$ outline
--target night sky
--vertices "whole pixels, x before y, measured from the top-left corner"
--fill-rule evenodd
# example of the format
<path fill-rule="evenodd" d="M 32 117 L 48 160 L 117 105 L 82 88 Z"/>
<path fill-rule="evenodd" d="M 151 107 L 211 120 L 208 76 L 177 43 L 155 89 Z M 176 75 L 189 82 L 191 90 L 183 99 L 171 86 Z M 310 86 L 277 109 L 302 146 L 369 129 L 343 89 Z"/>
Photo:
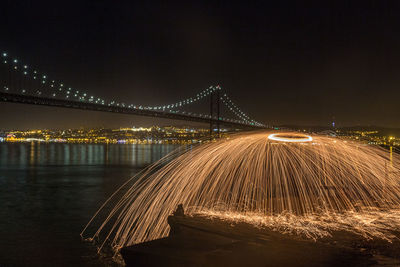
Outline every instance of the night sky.
<path fill-rule="evenodd" d="M 333 116 L 338 126 L 374 125 L 400 128 L 400 1 L 314 1 L 289 1 L 214 1 L 210 2 L 188 1 L 182 3 L 142 1 L 23 1 L 8 0 L 0 3 L 0 49 L 21 60 L 72 86 L 100 97 L 146 105 L 167 104 L 193 95 L 211 85 L 221 85 L 241 108 L 257 120 L 269 124 L 330 125 Z M 112 127 L 140 125 L 166 124 L 170 121 L 133 116 L 5 103 L 0 103 L 0 129 L 19 128 Z"/>

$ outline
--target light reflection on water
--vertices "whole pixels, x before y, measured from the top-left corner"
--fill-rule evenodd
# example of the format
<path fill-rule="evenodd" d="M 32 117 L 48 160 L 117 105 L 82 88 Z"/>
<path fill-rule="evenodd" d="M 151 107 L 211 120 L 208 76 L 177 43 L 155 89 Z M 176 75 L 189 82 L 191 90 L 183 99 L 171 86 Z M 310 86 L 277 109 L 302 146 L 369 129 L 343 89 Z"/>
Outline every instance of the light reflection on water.
<path fill-rule="evenodd" d="M 140 144 L 125 145 L 111 144 L 55 144 L 37 143 L 7 144 L 5 143 L 0 145 L 0 166 L 8 166 L 12 165 L 18 168 L 23 168 L 27 166 L 42 165 L 109 165 L 131 165 L 137 167 L 143 167 L 159 159 L 163 155 L 165 155 L 178 146 L 174 145 Z"/>
<path fill-rule="evenodd" d="M 93 265 L 97 266 L 105 263 L 99 260 L 92 245 L 81 241 L 79 233 L 97 209 L 119 185 L 148 165 L 175 149 L 178 145 L 135 144 L 129 145 L 107 144 L 47 144 L 31 143 L 13 144 L 1 143 L 0 151 L 0 266 L 5 265 L 77 266 L 86 265 Z"/>

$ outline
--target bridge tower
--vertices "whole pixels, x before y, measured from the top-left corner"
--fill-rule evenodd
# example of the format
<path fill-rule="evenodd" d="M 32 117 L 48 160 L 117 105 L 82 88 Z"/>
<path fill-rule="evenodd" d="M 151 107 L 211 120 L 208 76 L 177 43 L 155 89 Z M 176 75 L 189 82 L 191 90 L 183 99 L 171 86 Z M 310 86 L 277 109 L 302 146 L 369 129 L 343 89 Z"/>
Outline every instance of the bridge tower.
<path fill-rule="evenodd" d="M 210 124 L 209 134 L 211 139 L 220 137 L 220 124 L 238 129 L 247 128 L 263 128 L 266 126 L 253 120 L 236 106 L 219 85 L 206 88 L 196 95 L 178 102 L 167 105 L 159 106 L 145 106 L 121 103 L 108 99 L 103 99 L 80 90 L 72 88 L 60 81 L 51 79 L 45 74 L 34 69 L 4 52 L 0 53 L 0 102 L 8 102 L 39 105 L 97 111 L 129 114 L 162 118 L 190 121 Z M 182 106 L 187 106 L 202 99 L 206 100 L 210 96 L 210 115 L 204 114 L 200 114 L 178 110 Z M 222 117 L 222 111 L 229 111 L 234 118 L 230 118 Z"/>
<path fill-rule="evenodd" d="M 210 141 L 214 138 L 219 138 L 220 136 L 220 91 L 218 86 L 216 90 L 210 94 Z"/>

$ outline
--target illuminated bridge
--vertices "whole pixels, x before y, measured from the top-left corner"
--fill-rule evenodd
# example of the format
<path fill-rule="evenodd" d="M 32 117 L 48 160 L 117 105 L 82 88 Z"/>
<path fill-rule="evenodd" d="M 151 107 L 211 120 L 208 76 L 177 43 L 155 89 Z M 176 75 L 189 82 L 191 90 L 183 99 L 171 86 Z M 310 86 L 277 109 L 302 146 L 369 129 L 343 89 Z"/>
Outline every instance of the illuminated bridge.
<path fill-rule="evenodd" d="M 114 100 L 104 99 L 84 91 L 73 88 L 63 82 L 54 80 L 38 70 L 3 52 L 1 55 L 1 68 L 0 70 L 2 86 L 0 92 L 0 101 L 27 104 L 88 110 L 128 114 L 153 117 L 204 123 L 210 123 L 210 133 L 215 131 L 219 132 L 220 125 L 233 128 L 251 129 L 266 128 L 264 124 L 257 122 L 239 108 L 219 85 L 206 88 L 194 96 L 173 103 L 155 106 L 146 106 L 135 104 L 120 102 Z M 206 102 L 208 113 L 197 113 L 186 110 L 201 101 Z"/>

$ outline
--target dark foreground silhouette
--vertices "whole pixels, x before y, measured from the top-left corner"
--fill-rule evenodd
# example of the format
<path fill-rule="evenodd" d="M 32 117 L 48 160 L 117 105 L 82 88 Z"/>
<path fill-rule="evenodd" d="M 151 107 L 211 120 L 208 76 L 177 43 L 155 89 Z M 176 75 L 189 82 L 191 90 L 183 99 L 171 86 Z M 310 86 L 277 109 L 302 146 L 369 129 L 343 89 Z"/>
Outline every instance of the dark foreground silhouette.
<path fill-rule="evenodd" d="M 179 207 L 175 213 L 167 219 L 171 229 L 168 237 L 123 248 L 121 252 L 127 266 L 381 266 L 400 266 L 400 241 L 389 242 L 382 240 L 368 240 L 347 232 L 337 232 L 331 237 L 315 241 L 297 236 L 260 229 L 244 223 L 231 224 L 225 221 L 197 216 L 184 216 L 183 207 Z"/>

